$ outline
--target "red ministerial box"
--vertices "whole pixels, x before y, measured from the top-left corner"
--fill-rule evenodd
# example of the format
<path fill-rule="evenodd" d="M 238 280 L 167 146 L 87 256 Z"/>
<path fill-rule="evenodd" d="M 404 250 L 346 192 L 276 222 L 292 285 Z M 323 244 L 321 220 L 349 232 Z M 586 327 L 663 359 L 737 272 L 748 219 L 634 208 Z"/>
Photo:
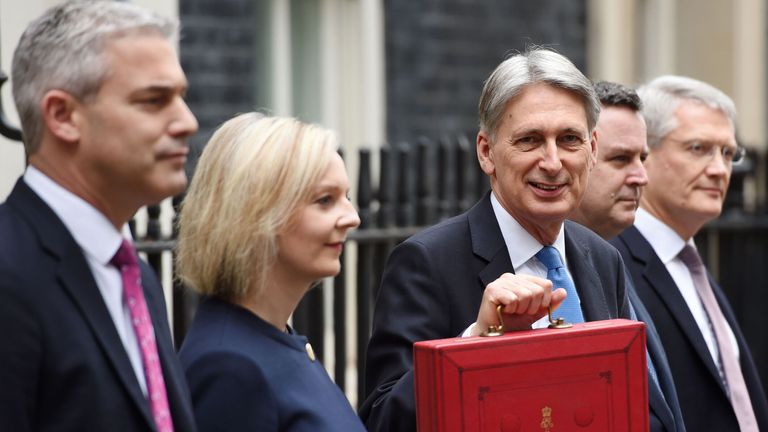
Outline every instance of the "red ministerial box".
<path fill-rule="evenodd" d="M 641 322 L 617 319 L 579 324 L 567 329 L 545 329 L 511 332 L 495 337 L 451 338 L 414 343 L 415 386 L 418 428 L 419 432 L 482 431 L 552 431 L 649 431 L 645 339 L 645 325 Z"/>

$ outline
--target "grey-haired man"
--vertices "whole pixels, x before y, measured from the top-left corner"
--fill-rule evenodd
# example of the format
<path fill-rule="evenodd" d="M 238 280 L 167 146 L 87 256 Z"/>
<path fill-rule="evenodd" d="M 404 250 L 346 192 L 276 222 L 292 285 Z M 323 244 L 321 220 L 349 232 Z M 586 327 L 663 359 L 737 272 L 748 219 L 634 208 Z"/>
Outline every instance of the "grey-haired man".
<path fill-rule="evenodd" d="M 54 6 L 26 28 L 13 57 L 12 77 L 14 97 L 21 120 L 28 168 L 0 209 L 0 330 L 0 430 L 16 432 L 58 430 L 85 431 L 189 431 L 195 429 L 188 389 L 172 344 L 162 290 L 153 271 L 136 257 L 126 223 L 139 208 L 182 192 L 187 182 L 184 170 L 188 137 L 197 130 L 197 123 L 183 99 L 187 84 L 171 40 L 178 28 L 174 22 L 127 3 L 79 1 Z"/>

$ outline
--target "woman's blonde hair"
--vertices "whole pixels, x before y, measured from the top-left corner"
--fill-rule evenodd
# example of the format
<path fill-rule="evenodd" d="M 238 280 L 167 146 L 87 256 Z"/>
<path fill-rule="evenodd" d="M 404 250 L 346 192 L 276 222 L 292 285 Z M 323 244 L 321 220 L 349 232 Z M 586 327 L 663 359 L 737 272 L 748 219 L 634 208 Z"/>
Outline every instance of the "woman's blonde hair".
<path fill-rule="evenodd" d="M 269 270 L 277 255 L 277 235 L 290 222 L 298 207 L 309 200 L 314 187 L 324 173 L 332 155 L 339 147 L 334 132 L 316 125 L 309 125 L 292 118 L 265 117 L 258 113 L 245 113 L 227 121 L 215 132 L 202 153 L 186 197 L 181 206 L 176 264 L 179 276 L 184 283 L 199 293 L 235 301 L 262 290 Z"/>

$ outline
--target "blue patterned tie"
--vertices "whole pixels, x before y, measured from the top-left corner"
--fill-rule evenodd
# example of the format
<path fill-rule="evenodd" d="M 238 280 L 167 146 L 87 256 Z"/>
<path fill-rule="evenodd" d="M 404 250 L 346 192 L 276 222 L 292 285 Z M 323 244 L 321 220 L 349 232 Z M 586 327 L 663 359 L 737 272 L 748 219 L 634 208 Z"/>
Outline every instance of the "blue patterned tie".
<path fill-rule="evenodd" d="M 580 307 L 580 301 L 573 282 L 563 265 L 559 252 L 553 246 L 544 246 L 536 255 L 537 259 L 547 267 L 547 277 L 553 284 L 553 289 L 560 288 L 564 288 L 567 293 L 567 297 L 561 304 L 553 316 L 564 318 L 567 323 L 581 323 L 585 321 Z"/>

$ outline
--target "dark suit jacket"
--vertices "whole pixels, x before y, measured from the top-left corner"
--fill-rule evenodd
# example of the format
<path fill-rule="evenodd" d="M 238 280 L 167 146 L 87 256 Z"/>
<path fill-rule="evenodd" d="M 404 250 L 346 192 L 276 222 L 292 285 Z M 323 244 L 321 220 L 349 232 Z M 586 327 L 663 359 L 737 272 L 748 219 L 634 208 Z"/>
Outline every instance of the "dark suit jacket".
<path fill-rule="evenodd" d="M 0 207 L 0 333 L 4 339 L 0 343 L 0 430 L 13 432 L 57 430 L 84 431 L 147 431 L 155 429 L 147 399 L 143 396 L 133 369 L 80 247 L 52 210 L 20 179 L 5 204 Z M 176 431 L 190 431 L 195 429 L 187 387 L 172 345 L 161 287 L 149 267 L 142 262 L 142 285 L 153 323 L 170 406 Z"/>
<path fill-rule="evenodd" d="M 647 351 L 653 363 L 657 378 L 655 384 L 649 373 L 649 387 L 648 385 L 650 431 L 686 432 L 686 431 L 672 375 L 665 352 L 653 321 L 638 295 L 632 283 L 628 281 L 627 291 L 629 302 L 633 306 L 637 319 L 646 324 L 646 343 Z"/>
<path fill-rule="evenodd" d="M 672 278 L 650 244 L 635 227 L 630 227 L 612 241 L 624 258 L 638 294 L 652 317 L 667 354 L 687 431 L 738 431 L 739 427 L 724 386 L 704 340 L 685 301 Z M 736 336 L 739 345 L 742 371 L 750 393 L 751 399 L 760 429 L 768 431 L 768 403 L 748 347 L 728 301 L 717 283 L 710 275 L 710 283 L 723 313 Z"/>
<path fill-rule="evenodd" d="M 482 200 L 466 213 L 445 221 L 408 239 L 393 250 L 386 265 L 374 315 L 372 336 L 368 348 L 365 368 L 367 397 L 358 412 L 370 431 L 412 431 L 416 429 L 412 355 L 413 342 L 458 336 L 476 319 L 485 286 L 506 272 L 513 272 L 512 264 L 487 194 Z M 565 245 L 569 268 L 580 296 L 585 319 L 590 321 L 630 316 L 626 299 L 624 267 L 616 250 L 592 232 L 577 224 L 565 221 Z"/>

